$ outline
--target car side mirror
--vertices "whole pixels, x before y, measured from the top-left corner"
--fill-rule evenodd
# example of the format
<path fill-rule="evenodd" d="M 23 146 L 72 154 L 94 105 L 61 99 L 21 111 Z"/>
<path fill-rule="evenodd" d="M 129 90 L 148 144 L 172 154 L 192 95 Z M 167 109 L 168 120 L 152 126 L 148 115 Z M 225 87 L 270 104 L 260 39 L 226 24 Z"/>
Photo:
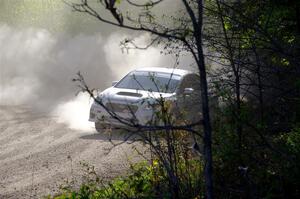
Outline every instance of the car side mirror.
<path fill-rule="evenodd" d="M 192 88 L 185 88 L 183 93 L 186 94 L 192 94 L 194 91 L 194 89 Z"/>
<path fill-rule="evenodd" d="M 114 86 L 119 82 L 117 81 L 113 81 L 112 84 L 112 86 Z"/>

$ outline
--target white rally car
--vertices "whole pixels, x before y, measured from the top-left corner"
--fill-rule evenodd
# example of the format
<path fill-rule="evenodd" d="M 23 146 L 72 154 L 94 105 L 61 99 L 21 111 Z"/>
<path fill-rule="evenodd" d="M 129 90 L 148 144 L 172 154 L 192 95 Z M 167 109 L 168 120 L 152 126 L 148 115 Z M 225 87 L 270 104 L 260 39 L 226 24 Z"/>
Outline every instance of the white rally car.
<path fill-rule="evenodd" d="M 113 82 L 113 85 L 102 92 L 96 97 L 97 101 L 101 101 L 105 108 L 98 103 L 94 101 L 91 107 L 89 121 L 94 122 L 96 130 L 100 133 L 104 128 L 111 127 L 123 127 L 127 125 L 120 121 L 130 122 L 143 125 L 151 124 L 155 115 L 156 107 L 158 100 L 163 99 L 172 103 L 188 112 L 189 117 L 185 118 L 188 120 L 193 120 L 193 118 L 199 118 L 197 114 L 201 115 L 201 110 L 199 97 L 200 91 L 199 76 L 195 73 L 186 70 L 169 68 L 164 68 L 153 67 L 149 68 L 143 68 L 134 70 L 129 73 L 118 82 Z M 117 117 L 121 119 L 121 120 L 115 118 Z"/>

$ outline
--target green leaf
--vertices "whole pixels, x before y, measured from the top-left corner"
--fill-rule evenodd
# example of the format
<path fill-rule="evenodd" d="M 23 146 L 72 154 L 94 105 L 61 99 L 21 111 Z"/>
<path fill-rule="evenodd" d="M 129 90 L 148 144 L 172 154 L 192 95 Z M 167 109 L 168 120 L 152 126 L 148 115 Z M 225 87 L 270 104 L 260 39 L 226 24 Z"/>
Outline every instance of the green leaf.
<path fill-rule="evenodd" d="M 284 58 L 281 60 L 281 64 L 284 66 L 289 66 L 290 64 L 290 62 L 286 59 Z"/>

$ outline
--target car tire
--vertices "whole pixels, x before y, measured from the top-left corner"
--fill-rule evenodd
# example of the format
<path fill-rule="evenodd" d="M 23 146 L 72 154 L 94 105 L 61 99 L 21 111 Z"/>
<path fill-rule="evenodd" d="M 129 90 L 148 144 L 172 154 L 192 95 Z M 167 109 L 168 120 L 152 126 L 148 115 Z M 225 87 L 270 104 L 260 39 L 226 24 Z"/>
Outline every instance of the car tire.
<path fill-rule="evenodd" d="M 102 123 L 100 122 L 95 122 L 95 127 L 96 131 L 100 133 L 104 132 L 107 127 Z"/>

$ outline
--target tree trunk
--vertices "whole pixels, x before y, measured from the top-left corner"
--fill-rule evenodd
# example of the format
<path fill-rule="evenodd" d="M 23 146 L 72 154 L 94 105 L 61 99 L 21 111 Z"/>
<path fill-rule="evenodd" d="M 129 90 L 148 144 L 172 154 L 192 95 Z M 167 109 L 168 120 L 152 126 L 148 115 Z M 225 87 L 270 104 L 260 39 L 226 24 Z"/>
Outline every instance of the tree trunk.
<path fill-rule="evenodd" d="M 209 101 L 208 96 L 208 87 L 206 73 L 206 69 L 204 59 L 202 44 L 202 35 L 203 13 L 203 4 L 202 0 L 198 0 L 198 26 L 195 30 L 195 36 L 198 53 L 198 62 L 197 64 L 200 75 L 200 83 L 201 93 L 202 107 L 203 121 L 204 139 L 203 137 L 204 145 L 204 157 L 205 161 L 204 170 L 205 185 L 206 193 L 206 199 L 214 199 L 213 192 L 213 179 L 212 175 L 213 171 L 212 148 L 211 146 L 212 142 L 212 131 L 210 119 Z"/>

